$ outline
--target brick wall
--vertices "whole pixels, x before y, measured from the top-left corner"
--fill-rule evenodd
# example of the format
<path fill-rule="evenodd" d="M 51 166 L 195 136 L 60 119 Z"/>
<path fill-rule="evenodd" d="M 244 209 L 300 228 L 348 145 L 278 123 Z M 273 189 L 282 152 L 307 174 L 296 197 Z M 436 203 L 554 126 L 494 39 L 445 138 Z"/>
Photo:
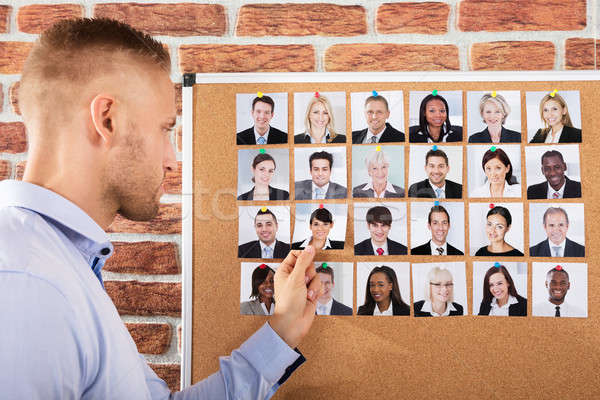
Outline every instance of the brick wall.
<path fill-rule="evenodd" d="M 173 83 L 180 89 L 182 72 L 316 71 L 529 70 L 596 69 L 598 65 L 599 0 L 494 0 L 396 1 L 390 2 L 341 0 L 326 2 L 303 0 L 283 3 L 227 0 L 202 3 L 121 2 L 67 1 L 0 1 L 0 179 L 21 178 L 27 157 L 27 139 L 18 106 L 19 74 L 24 60 L 37 34 L 56 20 L 77 16 L 105 16 L 120 19 L 155 35 L 168 45 L 173 59 Z M 179 169 L 170 175 L 159 216 L 148 223 L 134 223 L 118 217 L 109 229 L 117 251 L 104 269 L 106 288 L 138 346 L 157 373 L 167 381 L 172 389 L 178 389 L 180 370 L 179 334 L 181 319 L 180 217 L 181 163 Z M 181 160 L 181 132 L 179 128 L 173 138 Z"/>

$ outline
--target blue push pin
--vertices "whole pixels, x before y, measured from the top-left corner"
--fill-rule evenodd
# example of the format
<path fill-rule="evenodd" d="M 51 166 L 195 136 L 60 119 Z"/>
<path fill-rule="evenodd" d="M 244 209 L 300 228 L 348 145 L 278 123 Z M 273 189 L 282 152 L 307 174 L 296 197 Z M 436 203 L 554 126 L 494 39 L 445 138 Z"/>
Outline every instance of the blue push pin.
<path fill-rule="evenodd" d="M 438 147 L 437 145 L 434 145 L 432 148 L 433 151 L 437 151 Z"/>
<path fill-rule="evenodd" d="M 501 267 L 501 264 L 499 262 L 495 262 L 494 267 L 499 268 Z"/>
<path fill-rule="evenodd" d="M 378 96 L 378 92 L 374 90 L 372 92 L 372 96 L 375 97 L 377 97 Z"/>
<path fill-rule="evenodd" d="M 439 206 L 440 202 L 439 204 L 439 201 L 435 200 L 437 201 L 434 201 L 434 205 L 436 206 Z"/>

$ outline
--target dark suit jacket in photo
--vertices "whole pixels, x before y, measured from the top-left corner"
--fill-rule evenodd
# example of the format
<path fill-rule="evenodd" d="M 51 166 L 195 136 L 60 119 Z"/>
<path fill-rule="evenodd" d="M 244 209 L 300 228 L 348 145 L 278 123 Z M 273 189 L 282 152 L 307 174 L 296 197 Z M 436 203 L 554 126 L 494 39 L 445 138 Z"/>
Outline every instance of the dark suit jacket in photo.
<path fill-rule="evenodd" d="M 280 144 L 288 142 L 288 134 L 270 125 L 270 127 L 267 140 L 267 144 Z M 251 127 L 238 133 L 237 134 L 237 145 L 256 145 L 256 139 L 254 133 L 254 126 Z"/>
<path fill-rule="evenodd" d="M 509 306 L 509 316 L 527 316 L 527 299 L 519 295 L 516 296 L 518 303 Z M 486 305 L 482 300 L 480 307 L 478 315 L 489 315 L 491 308 L 491 304 L 488 302 Z"/>
<path fill-rule="evenodd" d="M 521 143 L 521 133 L 501 127 L 500 143 Z M 492 141 L 491 136 L 487 127 L 482 131 L 474 134 L 469 137 L 468 142 L 471 143 L 491 143 Z"/>
<path fill-rule="evenodd" d="M 425 180 L 412 184 L 409 189 L 408 194 L 409 197 L 430 198 L 436 198 L 435 192 L 429 183 L 429 179 L 425 179 Z M 462 185 L 449 180 L 445 180 L 446 187 L 445 188 L 445 197 L 455 199 L 462 198 Z"/>
<path fill-rule="evenodd" d="M 294 136 L 294 143 L 297 144 L 309 144 L 311 143 L 310 138 L 310 136 L 304 133 L 301 133 Z M 338 134 L 331 142 L 327 142 L 328 144 L 331 143 L 346 143 L 346 135 L 340 134 Z"/>
<path fill-rule="evenodd" d="M 329 250 L 344 249 L 344 241 L 340 241 L 332 240 L 330 238 L 330 243 L 331 247 L 325 250 Z M 292 249 L 296 250 L 300 250 L 304 247 L 300 247 L 304 241 L 305 240 L 298 242 L 292 244 Z M 321 249 L 316 249 L 317 251 Z"/>
<path fill-rule="evenodd" d="M 564 253 L 563 257 L 585 257 L 585 247 L 567 238 L 566 239 Z M 552 257 L 549 241 L 550 240 L 546 239 L 539 243 L 534 246 L 530 247 L 530 256 L 535 257 Z"/>
<path fill-rule="evenodd" d="M 386 121 L 386 127 L 382 134 L 378 143 L 397 142 L 405 142 L 405 137 L 404 133 L 394 128 L 388 123 Z M 368 128 L 352 132 L 352 144 L 362 144 L 366 137 L 368 132 Z"/>
<path fill-rule="evenodd" d="M 430 247 L 431 240 L 426 243 L 420 246 L 411 249 L 411 255 L 432 255 L 431 250 L 431 245 Z M 464 253 L 459 250 L 448 243 L 446 243 L 447 247 L 447 255 L 464 255 Z"/>
<path fill-rule="evenodd" d="M 560 136 L 559 143 L 581 143 L 581 129 L 576 128 L 572 127 L 564 126 Z M 542 135 L 542 130 L 538 128 L 538 130 L 530 142 L 531 143 L 544 143 L 545 139 Z"/>
<path fill-rule="evenodd" d="M 353 315 L 353 309 L 333 299 L 332 307 L 330 313 L 330 315 Z"/>
<path fill-rule="evenodd" d="M 362 241 L 354 246 L 354 255 L 375 255 L 373 246 L 370 238 L 369 238 Z M 389 255 L 407 255 L 407 247 L 398 242 L 392 240 L 388 238 L 387 241 L 387 246 Z"/>
<path fill-rule="evenodd" d="M 547 199 L 547 193 L 548 185 L 547 181 L 541 183 L 532 185 L 527 188 L 527 199 Z M 577 198 L 581 197 L 581 182 L 571 180 L 567 177 L 565 177 L 565 188 L 563 194 L 563 198 Z"/>
<path fill-rule="evenodd" d="M 409 141 L 412 143 L 427 143 L 428 139 L 427 132 L 421 132 L 419 125 L 409 127 Z M 446 142 L 458 142 L 462 141 L 462 127 L 453 125 L 451 129 L 448 133 L 446 138 Z"/>
<path fill-rule="evenodd" d="M 410 315 L 410 307 L 405 304 L 401 304 L 393 300 L 392 301 L 392 311 L 394 316 L 400 315 L 405 316 Z M 374 310 L 376 306 L 376 303 L 374 303 L 370 306 L 366 305 L 362 305 L 358 307 L 357 315 L 373 315 Z"/>
<path fill-rule="evenodd" d="M 295 200 L 308 200 L 312 199 L 312 180 L 311 179 L 295 182 Z M 347 191 L 346 187 L 330 181 L 328 189 L 325 195 L 325 199 L 345 199 L 347 196 Z"/>
<path fill-rule="evenodd" d="M 289 194 L 287 191 L 269 186 L 269 200 L 289 200 Z M 238 196 L 237 200 L 249 200 L 249 201 L 253 200 L 253 194 L 254 186 L 251 190 Z"/>
<path fill-rule="evenodd" d="M 352 194 L 354 198 L 375 198 L 375 193 L 373 189 L 369 189 L 365 190 L 361 189 L 367 184 L 363 183 L 353 188 L 353 192 Z M 402 187 L 392 184 L 392 186 L 397 193 L 393 193 L 386 190 L 384 194 L 384 198 L 403 198 L 405 195 L 405 191 Z"/>
<path fill-rule="evenodd" d="M 431 313 L 427 312 L 421 311 L 423 306 L 425 302 L 424 300 L 420 300 L 422 301 L 415 302 L 413 306 L 414 306 L 414 316 L 417 317 L 432 317 Z M 452 304 L 456 310 L 457 311 L 450 311 L 449 316 L 462 316 L 463 314 L 463 308 L 460 304 L 453 302 L 452 303 Z"/>
<path fill-rule="evenodd" d="M 256 240 L 238 246 L 238 258 L 261 258 L 262 256 L 260 244 L 258 240 Z M 286 243 L 276 240 L 274 249 L 273 254 L 273 258 L 277 259 L 281 259 L 286 257 L 290 250 L 290 245 Z"/>

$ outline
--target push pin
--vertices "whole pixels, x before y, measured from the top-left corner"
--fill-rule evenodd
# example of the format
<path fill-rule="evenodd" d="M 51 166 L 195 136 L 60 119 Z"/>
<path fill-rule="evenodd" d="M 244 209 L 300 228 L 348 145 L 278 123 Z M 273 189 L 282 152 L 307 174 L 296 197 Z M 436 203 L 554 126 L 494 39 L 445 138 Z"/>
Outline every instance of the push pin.
<path fill-rule="evenodd" d="M 498 268 L 502 267 L 501 266 L 499 262 L 495 262 L 494 265 L 494 267 Z"/>
<path fill-rule="evenodd" d="M 328 264 L 326 263 L 322 263 L 321 267 L 322 265 L 322 268 L 327 268 L 328 266 Z"/>
<path fill-rule="evenodd" d="M 497 151 L 496 150 L 496 146 L 492 146 L 491 148 L 490 146 L 490 151 L 493 152 Z"/>
<path fill-rule="evenodd" d="M 433 96 L 437 96 L 438 94 L 438 90 L 436 89 L 437 90 L 433 90 L 432 93 Z"/>
<path fill-rule="evenodd" d="M 319 98 L 320 96 L 319 92 L 317 92 L 319 91 L 315 92 L 314 96 L 315 98 Z"/>
<path fill-rule="evenodd" d="M 323 204 L 319 204 L 319 209 L 323 209 L 324 207 L 324 205 Z"/>
<path fill-rule="evenodd" d="M 493 203 L 490 203 L 489 206 L 490 209 L 493 209 L 495 207 Z"/>
<path fill-rule="evenodd" d="M 562 266 L 561 265 L 557 265 L 554 269 L 559 270 L 557 271 L 562 271 Z"/>
<path fill-rule="evenodd" d="M 257 96 L 258 98 L 262 98 L 263 97 L 263 93 L 259 91 L 258 93 L 257 91 Z"/>
<path fill-rule="evenodd" d="M 439 206 L 440 205 L 439 201 L 435 200 L 437 201 L 434 201 L 434 206 Z"/>
<path fill-rule="evenodd" d="M 376 146 L 376 150 L 375 148 L 376 151 L 381 151 L 381 146 L 380 145 Z"/>
<path fill-rule="evenodd" d="M 261 212 L 266 212 L 267 211 L 267 207 L 265 206 L 264 205 L 261 209 Z"/>
<path fill-rule="evenodd" d="M 375 97 L 377 97 L 378 96 L 378 92 L 374 90 L 372 92 L 372 96 Z"/>
<path fill-rule="evenodd" d="M 259 268 L 262 269 L 266 269 L 268 266 L 267 265 L 263 263 L 264 264 L 259 265 Z"/>
<path fill-rule="evenodd" d="M 550 94 L 551 97 L 555 97 L 555 96 L 558 91 L 557 89 L 554 89 Z"/>
<path fill-rule="evenodd" d="M 491 94 L 491 96 L 495 98 L 497 95 L 496 91 L 492 91 Z"/>
<path fill-rule="evenodd" d="M 265 154 L 265 149 L 263 148 L 262 147 L 259 151 L 260 154 Z"/>
<path fill-rule="evenodd" d="M 432 148 L 433 151 L 437 151 L 438 147 L 437 145 L 434 145 Z"/>

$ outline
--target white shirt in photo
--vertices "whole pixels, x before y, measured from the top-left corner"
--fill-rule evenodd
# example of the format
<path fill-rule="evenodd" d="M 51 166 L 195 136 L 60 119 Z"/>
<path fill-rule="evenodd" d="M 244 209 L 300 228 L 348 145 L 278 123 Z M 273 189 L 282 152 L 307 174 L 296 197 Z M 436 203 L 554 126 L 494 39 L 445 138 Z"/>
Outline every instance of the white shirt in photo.
<path fill-rule="evenodd" d="M 502 197 L 521 197 L 521 184 L 516 184 L 510 185 L 505 181 L 504 188 Z M 490 186 L 490 182 L 488 181 L 483 185 L 477 188 L 471 193 L 470 197 L 491 197 Z"/>
<path fill-rule="evenodd" d="M 333 297 L 331 297 L 329 301 L 325 304 L 321 304 L 321 303 L 317 301 L 317 305 L 316 312 L 317 315 L 330 315 L 333 302 Z"/>
<path fill-rule="evenodd" d="M 565 247 L 566 243 L 566 239 L 561 242 L 561 243 L 557 245 L 552 242 L 548 239 L 549 247 L 550 247 L 551 257 L 563 257 L 564 255 Z"/>
<path fill-rule="evenodd" d="M 276 241 L 275 241 L 269 246 L 259 240 L 259 242 L 261 249 L 261 258 L 273 258 L 274 249 Z M 265 250 L 267 247 L 270 248 L 270 251 Z M 266 253 L 268 252 L 269 254 Z"/>
<path fill-rule="evenodd" d="M 275 306 L 273 301 L 271 304 L 269 310 L 267 310 L 266 305 L 262 302 L 261 301 L 261 306 L 266 316 L 267 315 L 273 315 Z"/>
<path fill-rule="evenodd" d="M 378 305 L 376 304 L 373 312 L 373 316 L 393 316 L 393 306 L 391 300 L 387 309 L 382 312 L 379 309 Z"/>
<path fill-rule="evenodd" d="M 509 316 L 509 307 L 514 304 L 517 304 L 518 302 L 517 298 L 509 294 L 509 297 L 507 303 L 502 306 L 498 306 L 497 299 L 494 297 L 491 303 L 491 309 L 489 315 L 492 316 Z"/>
<path fill-rule="evenodd" d="M 425 301 L 421 310 L 423 312 L 429 312 L 432 316 L 436 317 L 443 316 L 449 316 L 450 312 L 453 311 L 457 311 L 452 302 L 447 302 L 446 305 L 446 309 L 444 313 L 443 314 L 439 314 L 433 311 L 432 307 L 432 303 L 428 300 L 425 300 Z"/>
<path fill-rule="evenodd" d="M 300 246 L 302 249 L 307 247 L 312 239 L 312 236 L 304 240 Z M 330 248 L 331 248 L 330 238 L 327 238 L 324 247 L 320 250 L 324 250 Z"/>
<path fill-rule="evenodd" d="M 563 129 L 562 127 L 561 129 L 556 135 L 554 139 L 554 141 L 552 137 L 552 131 L 550 130 L 547 135 L 545 141 L 545 143 L 558 143 L 560 139 Z"/>
<path fill-rule="evenodd" d="M 262 137 L 264 138 L 265 142 L 264 144 L 267 144 L 268 140 L 268 136 L 270 131 L 270 125 L 268 128 L 265 134 L 264 135 L 260 135 L 260 133 L 256 130 L 256 126 L 254 126 L 254 130 L 255 142 L 257 144 L 259 144 L 259 138 Z"/>
<path fill-rule="evenodd" d="M 362 190 L 366 191 L 370 189 L 373 190 L 375 199 L 376 198 L 384 198 L 386 192 L 395 193 L 396 193 L 396 190 L 394 189 L 392 184 L 388 181 L 386 182 L 386 186 L 384 190 L 379 196 L 376 191 L 374 189 L 372 183 L 372 181 L 369 181 L 368 183 L 363 186 Z"/>
<path fill-rule="evenodd" d="M 436 245 L 433 240 L 430 241 L 431 253 L 432 255 L 448 255 L 447 252 L 447 242 L 444 242 L 444 244 L 440 246 Z M 443 249 L 443 253 L 441 254 L 438 252 L 437 248 L 441 248 Z"/>
<path fill-rule="evenodd" d="M 547 199 L 554 199 L 558 198 L 562 199 L 564 195 L 564 192 L 566 184 L 566 179 L 565 181 L 561 187 L 558 191 L 556 191 L 551 187 L 549 183 L 547 183 Z M 554 196 L 555 193 L 557 193 L 557 197 Z"/>
<path fill-rule="evenodd" d="M 312 185 L 312 199 L 314 200 L 318 199 L 317 196 L 317 190 L 321 190 L 322 191 L 323 199 L 325 199 L 328 188 L 330 184 L 329 182 L 323 186 L 322 187 L 316 186 L 313 180 Z"/>
<path fill-rule="evenodd" d="M 382 246 L 380 246 L 376 245 L 374 241 L 371 238 L 371 243 L 373 248 L 374 254 L 375 255 L 380 255 L 377 253 L 377 249 L 380 248 L 384 251 L 383 252 L 381 255 L 389 255 L 387 243 L 387 239 Z"/>
<path fill-rule="evenodd" d="M 446 187 L 445 180 L 444 179 L 444 184 L 442 187 L 438 187 L 437 185 L 432 184 L 430 180 L 428 180 L 428 182 L 432 188 L 437 198 L 446 198 L 445 193 L 445 185 Z M 440 192 L 438 196 L 438 191 Z"/>
<path fill-rule="evenodd" d="M 555 317 L 556 311 L 556 305 L 549 301 L 545 301 L 545 302 L 534 304 L 533 309 L 533 316 L 551 317 Z M 565 302 L 559 305 L 560 317 L 587 317 L 587 313 L 579 307 L 569 303 Z"/>
<path fill-rule="evenodd" d="M 369 127 L 365 139 L 363 140 L 363 144 L 375 143 L 379 143 L 380 140 L 382 135 L 385 130 L 385 128 L 378 134 L 373 134 Z M 377 139 L 373 142 L 372 138 L 374 137 Z"/>

